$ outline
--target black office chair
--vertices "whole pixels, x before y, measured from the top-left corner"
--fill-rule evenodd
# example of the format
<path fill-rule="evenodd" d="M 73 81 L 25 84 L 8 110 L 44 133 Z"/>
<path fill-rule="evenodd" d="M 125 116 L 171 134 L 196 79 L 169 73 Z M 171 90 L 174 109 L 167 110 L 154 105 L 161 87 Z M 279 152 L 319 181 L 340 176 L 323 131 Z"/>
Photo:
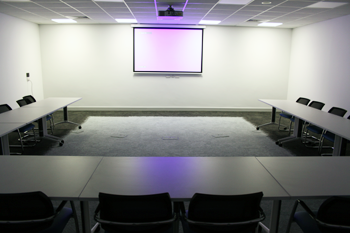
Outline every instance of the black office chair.
<path fill-rule="evenodd" d="M 27 105 L 27 103 L 24 99 L 20 99 L 16 101 L 19 106 L 21 107 Z"/>
<path fill-rule="evenodd" d="M 0 232 L 5 233 L 61 233 L 71 217 L 76 217 L 76 213 L 70 208 L 64 206 L 67 201 L 63 201 L 57 208 L 54 208 L 51 201 L 44 193 L 38 191 L 36 192 L 9 194 L 0 194 Z M 79 228 L 76 224 L 76 231 L 79 232 Z M 77 224 L 77 219 L 75 223 Z"/>
<path fill-rule="evenodd" d="M 50 129 L 52 134 L 55 133 L 53 132 L 54 128 L 53 116 L 51 115 L 47 115 L 46 118 L 46 120 L 50 122 Z M 19 106 L 21 107 L 27 105 L 28 105 L 28 101 L 27 101 L 24 99 L 20 99 L 16 101 Z M 34 97 L 33 99 L 35 100 Z M 32 103 L 31 101 L 30 103 Z"/>
<path fill-rule="evenodd" d="M 325 104 L 321 102 L 317 101 L 313 101 L 309 103 L 308 107 L 314 108 L 320 110 L 322 110 Z M 308 135 L 306 132 L 305 127 L 311 124 L 307 123 L 309 122 L 304 122 L 302 129 L 302 141 L 305 143 L 307 139 Z"/>
<path fill-rule="evenodd" d="M 36 99 L 31 95 L 26 95 L 28 96 L 24 96 L 23 99 L 28 103 L 26 104 L 30 104 L 36 102 Z"/>
<path fill-rule="evenodd" d="M 306 130 L 305 135 L 308 135 L 309 133 L 309 131 L 314 133 L 315 134 L 322 135 L 322 134 L 324 131 L 324 129 L 320 127 L 310 124 L 307 127 L 306 125 Z M 342 117 L 346 114 L 347 110 L 337 107 L 332 107 L 328 112 L 328 113 L 336 115 Z M 320 138 L 314 138 L 319 145 L 314 148 L 319 148 L 320 151 L 320 145 L 321 141 Z"/>
<path fill-rule="evenodd" d="M 136 232 L 141 233 L 172 233 L 175 223 L 177 223 L 177 218 L 173 211 L 172 202 L 168 193 L 134 196 L 99 193 L 99 204 L 95 212 L 95 219 L 107 233 L 113 233 L 115 232 L 122 233 Z"/>
<path fill-rule="evenodd" d="M 263 192 L 241 195 L 215 195 L 195 193 L 190 202 L 188 211 L 186 213 L 182 208 L 181 215 L 181 220 L 184 232 L 185 233 L 206 233 L 223 232 L 230 233 L 228 232 L 242 233 L 255 232 L 260 222 L 265 219 L 265 215 L 260 206 L 260 203 L 263 196 Z"/>
<path fill-rule="evenodd" d="M 294 116 L 285 112 L 283 112 L 278 115 L 280 115 L 279 119 L 278 130 L 282 130 L 280 129 L 281 123 L 281 119 L 284 118 L 288 119 L 290 120 L 289 129 L 289 134 L 291 133 L 292 125 L 292 124 L 294 121 Z M 308 105 L 308 104 L 310 101 L 311 100 L 306 98 L 300 97 L 296 100 L 296 102 L 304 105 Z M 286 128 L 282 129 L 285 130 L 286 130 Z"/>
<path fill-rule="evenodd" d="M 23 139 L 28 136 L 33 136 L 34 138 L 33 142 L 35 142 L 33 146 L 34 146 L 36 142 L 36 138 L 35 131 L 34 132 L 35 125 L 31 123 L 20 128 L 13 132 L 17 132 L 19 137 L 20 142 L 22 151 L 23 154 L 24 150 L 24 146 Z M 3 105 L 0 105 L 0 114 L 9 111 L 13 110 L 12 109 L 9 105 L 5 104 L 1 104 Z M 27 133 L 28 131 L 32 131 L 33 133 L 33 135 L 28 135 Z M 11 147 L 16 147 L 18 146 L 11 145 Z M 23 136 L 20 134 L 23 133 Z"/>
<path fill-rule="evenodd" d="M 350 198 L 346 197 L 331 197 L 324 201 L 319 208 L 318 211 L 311 211 L 307 205 L 301 200 L 297 200 L 294 205 L 287 227 L 286 233 L 290 232 L 292 222 L 296 222 L 304 233 L 350 233 Z M 296 212 L 297 206 L 300 205 L 305 211 Z"/>
<path fill-rule="evenodd" d="M 320 138 L 319 149 L 319 153 L 321 153 L 323 146 L 324 139 L 328 140 L 329 141 L 334 143 L 335 139 L 335 134 L 330 132 L 326 130 L 323 130 L 322 134 Z M 350 119 L 350 115 L 349 115 L 347 119 Z M 322 155 L 324 155 L 323 153 Z"/>

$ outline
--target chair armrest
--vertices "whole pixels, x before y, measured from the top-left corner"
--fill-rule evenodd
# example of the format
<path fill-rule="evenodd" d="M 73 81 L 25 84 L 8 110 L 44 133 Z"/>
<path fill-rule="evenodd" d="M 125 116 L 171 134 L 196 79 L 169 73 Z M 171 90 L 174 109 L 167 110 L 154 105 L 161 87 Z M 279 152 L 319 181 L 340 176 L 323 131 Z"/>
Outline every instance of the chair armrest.
<path fill-rule="evenodd" d="M 188 219 L 186 215 L 184 214 L 183 216 L 184 220 L 188 222 L 189 223 L 198 225 L 202 225 L 221 226 L 226 226 L 243 225 L 257 223 L 263 221 L 265 218 L 266 217 L 264 212 L 263 212 L 261 208 L 259 210 L 259 214 L 260 216 L 258 218 L 246 221 L 234 222 L 216 223 L 218 222 L 207 222 L 195 221 Z"/>
<path fill-rule="evenodd" d="M 177 220 L 177 216 L 175 212 L 173 216 L 171 219 L 161 221 L 147 222 L 120 222 L 104 220 L 98 217 L 98 212 L 95 212 L 94 219 L 98 222 L 104 224 L 116 225 L 131 226 L 144 226 L 155 225 L 166 224 L 171 223 Z"/>

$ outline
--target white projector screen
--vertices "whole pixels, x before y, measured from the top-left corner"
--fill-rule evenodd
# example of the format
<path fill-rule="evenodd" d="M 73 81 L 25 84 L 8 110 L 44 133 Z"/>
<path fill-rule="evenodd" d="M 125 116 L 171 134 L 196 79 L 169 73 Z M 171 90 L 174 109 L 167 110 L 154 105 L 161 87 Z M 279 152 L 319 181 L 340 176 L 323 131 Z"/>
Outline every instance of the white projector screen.
<path fill-rule="evenodd" d="M 134 72 L 154 72 L 187 73 L 202 73 L 203 47 L 203 29 L 191 28 L 138 28 L 134 27 Z"/>

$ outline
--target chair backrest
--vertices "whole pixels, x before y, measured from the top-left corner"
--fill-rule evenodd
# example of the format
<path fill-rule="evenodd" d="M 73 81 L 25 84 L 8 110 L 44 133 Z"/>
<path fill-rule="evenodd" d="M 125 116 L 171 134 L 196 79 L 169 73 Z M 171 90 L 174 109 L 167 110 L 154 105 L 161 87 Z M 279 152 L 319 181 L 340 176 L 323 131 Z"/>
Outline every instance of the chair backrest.
<path fill-rule="evenodd" d="M 9 105 L 5 104 L 1 104 L 3 105 L 0 105 L 0 113 L 2 113 L 12 110 L 12 109 Z"/>
<path fill-rule="evenodd" d="M 346 233 L 350 232 L 350 198 L 346 197 L 332 197 L 324 201 L 320 207 L 317 213 L 317 220 L 320 220 L 321 222 L 317 221 L 318 226 L 322 233 Z"/>
<path fill-rule="evenodd" d="M 173 211 L 172 204 L 169 193 L 165 193 L 148 195 L 131 196 L 125 195 L 118 195 L 102 193 L 99 193 L 99 205 L 95 213 L 95 219 L 100 222 L 103 229 L 109 232 L 131 232 L 136 231 L 139 233 L 145 232 L 150 233 L 162 232 L 170 228 L 173 221 L 175 221 Z M 158 224 L 155 222 L 166 221 L 168 220 L 172 220 L 166 223 L 160 223 Z M 97 218 L 98 211 L 100 211 L 100 215 L 99 219 Z M 110 224 L 106 222 L 104 222 L 109 220 Z"/>
<path fill-rule="evenodd" d="M 308 105 L 308 104 L 310 101 L 311 100 L 306 98 L 300 97 L 299 97 L 296 102 L 304 105 Z"/>
<path fill-rule="evenodd" d="M 17 232 L 26 233 L 32 233 L 40 231 L 49 227 L 53 223 L 54 209 L 52 203 L 48 197 L 42 192 L 38 191 L 38 192 L 23 193 L 11 194 L 0 194 L 0 226 L 1 232 L 12 233 L 19 233 Z M 31 222 L 26 220 L 35 220 L 38 222 Z"/>
<path fill-rule="evenodd" d="M 337 107 L 332 107 L 328 112 L 335 115 L 340 116 L 342 117 L 346 114 L 347 110 Z"/>
<path fill-rule="evenodd" d="M 23 98 L 27 103 L 28 104 L 36 102 L 35 98 L 33 96 L 29 95 L 25 96 Z"/>
<path fill-rule="evenodd" d="M 321 109 L 323 108 L 325 104 L 321 102 L 316 101 L 312 101 L 308 106 L 319 110 L 323 110 Z"/>
<path fill-rule="evenodd" d="M 20 107 L 24 106 L 28 104 L 26 101 L 27 100 L 21 99 L 20 99 L 16 101 L 17 103 Z"/>
<path fill-rule="evenodd" d="M 263 196 L 262 192 L 257 193 L 240 195 L 213 195 L 196 193 L 192 198 L 189 205 L 188 214 L 188 220 L 199 222 L 213 223 L 213 225 L 205 225 L 188 222 L 191 229 L 196 232 L 253 232 L 257 226 L 259 221 L 264 220 L 259 218 L 261 217 L 261 212 L 260 203 Z M 259 219 L 259 220 L 249 224 L 233 225 L 215 225 L 215 223 L 231 223 L 244 222 Z"/>

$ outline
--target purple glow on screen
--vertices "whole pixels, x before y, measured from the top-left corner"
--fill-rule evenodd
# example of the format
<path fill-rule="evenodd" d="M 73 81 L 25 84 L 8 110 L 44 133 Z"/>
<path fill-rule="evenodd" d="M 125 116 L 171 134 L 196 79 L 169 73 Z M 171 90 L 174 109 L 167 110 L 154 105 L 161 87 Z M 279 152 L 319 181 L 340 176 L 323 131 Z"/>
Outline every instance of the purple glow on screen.
<path fill-rule="evenodd" d="M 149 28 L 134 28 L 134 72 L 187 72 L 198 73 L 202 72 L 202 55 L 203 29 L 185 29 Z"/>

